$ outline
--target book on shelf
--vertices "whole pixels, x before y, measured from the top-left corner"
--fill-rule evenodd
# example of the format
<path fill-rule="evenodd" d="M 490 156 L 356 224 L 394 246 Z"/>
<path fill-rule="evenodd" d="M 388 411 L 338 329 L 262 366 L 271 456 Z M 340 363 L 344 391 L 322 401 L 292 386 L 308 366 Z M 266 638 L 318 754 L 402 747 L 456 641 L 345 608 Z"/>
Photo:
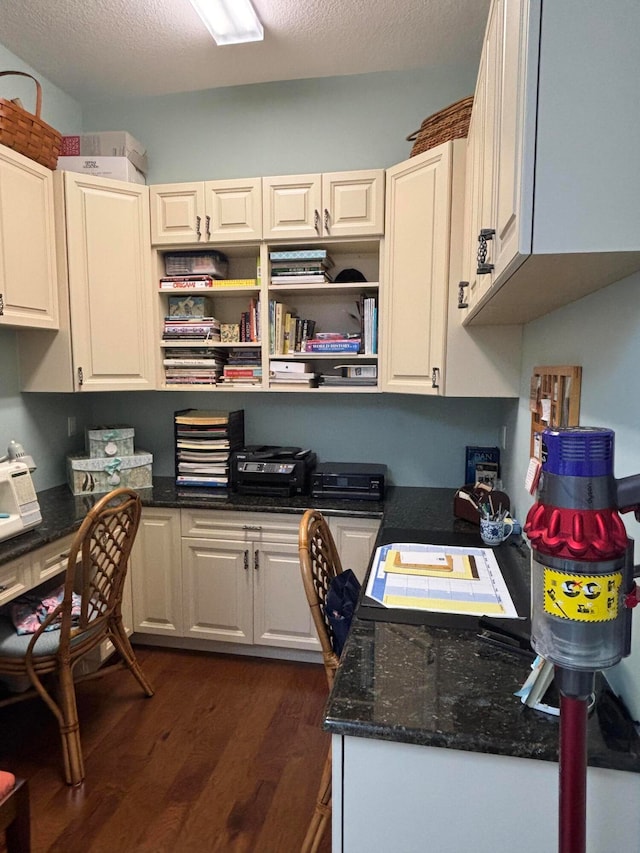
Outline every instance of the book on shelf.
<path fill-rule="evenodd" d="M 223 369 L 223 376 L 226 378 L 238 379 L 236 378 L 262 378 L 262 367 L 260 366 L 249 367 L 229 366 L 225 366 Z"/>
<path fill-rule="evenodd" d="M 377 378 L 378 373 L 377 364 L 364 364 L 360 365 L 352 364 L 346 364 L 344 365 L 335 365 L 333 369 L 340 372 L 340 376 L 347 378 Z"/>
<path fill-rule="evenodd" d="M 271 281 L 271 285 L 280 285 L 284 284 L 288 285 L 299 284 L 323 284 L 331 282 L 331 278 L 325 273 L 310 273 L 306 274 L 295 274 L 280 276 L 272 274 Z"/>
<path fill-rule="evenodd" d="M 241 288 L 242 287 L 258 287 L 258 279 L 219 279 L 215 281 L 216 287 L 226 287 L 230 288 L 237 287 Z"/>
<path fill-rule="evenodd" d="M 184 289 L 188 288 L 199 289 L 205 289 L 212 288 L 215 280 L 211 276 L 205 275 L 194 275 L 192 276 L 186 276 L 164 277 L 160 279 L 160 289 Z"/>
<path fill-rule="evenodd" d="M 338 376 L 331 374 L 322 374 L 319 378 L 319 385 L 342 387 L 377 387 L 377 378 L 371 377 L 352 377 Z"/>
<path fill-rule="evenodd" d="M 359 338 L 350 338 L 320 339 L 316 338 L 305 341 L 305 352 L 310 353 L 342 354 L 351 353 L 356 354 L 360 351 L 361 341 Z"/>
<path fill-rule="evenodd" d="M 211 474 L 221 476 L 228 476 L 228 465 L 222 464 L 212 464 L 201 462 L 186 462 L 181 460 L 178 464 L 179 473 L 184 474 L 199 474 L 204 475 Z"/>
<path fill-rule="evenodd" d="M 325 260 L 330 261 L 330 256 L 326 248 L 304 248 L 297 250 L 274 250 L 269 252 L 269 258 L 271 262 L 286 261 L 315 260 Z"/>
<path fill-rule="evenodd" d="M 323 261 L 304 261 L 300 262 L 292 262 L 272 263 L 271 270 L 272 276 L 283 277 L 285 278 L 292 275 L 298 275 L 315 274 L 322 275 L 327 274 L 328 265 Z"/>
<path fill-rule="evenodd" d="M 219 359 L 203 357 L 204 358 L 190 357 L 185 358 L 177 357 L 169 357 L 164 359 L 163 360 L 163 365 L 173 367 L 209 367 L 213 368 L 218 366 L 222 369 L 223 363 Z"/>

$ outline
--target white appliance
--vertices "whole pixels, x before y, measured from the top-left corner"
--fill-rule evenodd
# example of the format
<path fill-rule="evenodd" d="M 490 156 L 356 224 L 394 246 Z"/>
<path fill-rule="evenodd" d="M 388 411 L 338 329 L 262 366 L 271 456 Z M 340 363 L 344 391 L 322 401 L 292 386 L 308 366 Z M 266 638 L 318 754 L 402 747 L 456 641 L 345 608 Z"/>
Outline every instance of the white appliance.
<path fill-rule="evenodd" d="M 0 458 L 0 541 L 16 536 L 38 525 L 43 520 L 30 472 L 36 467 L 31 457 L 26 455 L 20 444 L 11 440 L 6 456 Z"/>

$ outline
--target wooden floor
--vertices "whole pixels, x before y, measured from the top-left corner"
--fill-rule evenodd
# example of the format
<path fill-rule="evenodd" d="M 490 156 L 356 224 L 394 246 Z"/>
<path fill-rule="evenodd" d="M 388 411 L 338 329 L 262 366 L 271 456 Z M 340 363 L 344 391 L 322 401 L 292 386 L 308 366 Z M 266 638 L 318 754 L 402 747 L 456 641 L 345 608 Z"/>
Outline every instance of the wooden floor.
<path fill-rule="evenodd" d="M 77 789 L 67 787 L 62 780 L 58 729 L 53 715 L 39 699 L 0 708 L 0 766 L 30 780 L 33 853 L 188 853 L 213 851 L 247 853 L 298 853 L 311 813 L 330 736 L 320 728 L 327 689 L 323 666 L 252 658 L 179 651 L 136 646 L 138 659 L 157 694 L 147 700 L 128 671 L 117 671 L 77 686 L 78 706 L 86 770 L 86 781 Z M 321 853 L 330 852 L 330 828 L 323 839 Z"/>

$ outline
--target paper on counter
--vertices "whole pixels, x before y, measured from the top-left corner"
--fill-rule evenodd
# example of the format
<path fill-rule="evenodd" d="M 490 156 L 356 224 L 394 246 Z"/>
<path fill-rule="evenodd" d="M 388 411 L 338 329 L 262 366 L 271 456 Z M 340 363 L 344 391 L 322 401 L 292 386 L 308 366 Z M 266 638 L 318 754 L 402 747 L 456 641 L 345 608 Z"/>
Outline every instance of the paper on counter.
<path fill-rule="evenodd" d="M 379 547 L 376 551 L 366 590 L 367 596 L 390 608 L 416 609 L 437 612 L 508 618 L 519 618 L 493 550 L 485 548 L 469 548 L 413 543 L 394 543 Z"/>

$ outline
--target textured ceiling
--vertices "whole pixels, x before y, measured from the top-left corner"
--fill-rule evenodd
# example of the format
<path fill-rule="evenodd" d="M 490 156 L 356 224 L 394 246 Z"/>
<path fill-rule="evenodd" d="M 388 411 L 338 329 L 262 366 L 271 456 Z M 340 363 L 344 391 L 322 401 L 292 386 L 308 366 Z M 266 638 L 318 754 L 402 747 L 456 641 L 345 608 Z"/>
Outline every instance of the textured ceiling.
<path fill-rule="evenodd" d="M 81 103 L 132 96 L 147 96 L 261 82 L 438 66 L 478 60 L 490 0 L 253 0 L 265 30 L 264 42 L 244 45 L 217 47 L 188 0 L 4 0 L 0 14 L 0 43 Z"/>

